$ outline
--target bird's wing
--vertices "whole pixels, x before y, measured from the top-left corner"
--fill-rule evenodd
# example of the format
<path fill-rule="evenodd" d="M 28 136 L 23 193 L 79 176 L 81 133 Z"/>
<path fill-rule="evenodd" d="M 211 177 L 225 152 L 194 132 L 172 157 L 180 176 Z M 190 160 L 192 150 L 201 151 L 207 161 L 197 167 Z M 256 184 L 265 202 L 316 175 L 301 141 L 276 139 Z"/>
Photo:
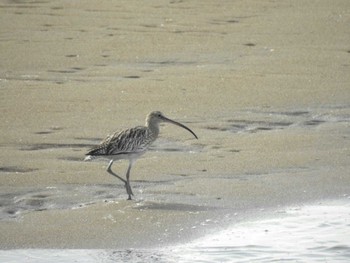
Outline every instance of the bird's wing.
<path fill-rule="evenodd" d="M 148 147 L 154 140 L 149 130 L 146 127 L 141 126 L 133 128 L 124 130 L 120 132 L 116 132 L 113 134 L 105 138 L 101 143 L 101 144 L 90 150 L 86 155 L 114 155 L 132 153 L 136 153 L 145 151 Z"/>

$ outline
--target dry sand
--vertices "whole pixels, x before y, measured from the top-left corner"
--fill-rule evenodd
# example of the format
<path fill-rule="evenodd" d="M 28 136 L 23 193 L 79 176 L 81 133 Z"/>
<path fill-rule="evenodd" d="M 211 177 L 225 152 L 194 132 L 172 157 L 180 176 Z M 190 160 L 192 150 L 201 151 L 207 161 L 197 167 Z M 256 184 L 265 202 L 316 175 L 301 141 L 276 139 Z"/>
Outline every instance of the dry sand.
<path fill-rule="evenodd" d="M 289 204 L 302 204 L 320 199 L 339 198 L 350 194 L 349 160 L 350 88 L 350 12 L 350 1 L 223 1 L 218 5 L 217 1 L 155 1 L 140 5 L 140 1 L 22 1 L 1 1 L 0 6 L 0 109 L 0 191 L 1 201 L 0 248 L 119 248 L 159 246 L 182 242 L 252 216 L 261 217 Z M 106 163 L 85 163 L 81 161 L 87 149 L 116 129 L 143 124 L 146 114 L 153 110 L 161 110 L 169 117 L 184 123 L 197 133 L 199 140 L 192 139 L 188 132 L 168 125 L 161 128 L 161 137 L 150 152 L 137 162 L 132 172 L 132 184 L 136 200 L 128 202 L 122 185 L 105 172 Z M 127 163 L 116 163 L 113 168 L 122 175 Z"/>

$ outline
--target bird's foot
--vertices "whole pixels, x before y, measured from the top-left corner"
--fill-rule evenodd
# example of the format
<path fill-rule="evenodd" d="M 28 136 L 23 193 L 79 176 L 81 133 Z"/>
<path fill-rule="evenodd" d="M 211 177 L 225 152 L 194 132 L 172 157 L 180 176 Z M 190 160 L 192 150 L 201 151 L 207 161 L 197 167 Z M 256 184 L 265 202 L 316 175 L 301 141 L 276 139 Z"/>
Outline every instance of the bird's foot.
<path fill-rule="evenodd" d="M 125 186 L 126 190 L 129 197 L 128 196 L 128 200 L 132 200 L 131 197 L 131 196 L 135 196 L 134 195 L 130 186 L 126 181 Z"/>

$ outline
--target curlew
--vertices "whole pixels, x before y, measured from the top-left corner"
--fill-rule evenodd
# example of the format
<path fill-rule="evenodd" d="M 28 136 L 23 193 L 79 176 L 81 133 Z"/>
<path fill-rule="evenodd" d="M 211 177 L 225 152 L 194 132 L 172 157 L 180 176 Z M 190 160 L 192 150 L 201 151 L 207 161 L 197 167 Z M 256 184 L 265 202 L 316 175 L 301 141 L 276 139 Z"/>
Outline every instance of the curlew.
<path fill-rule="evenodd" d="M 101 158 L 110 160 L 107 168 L 107 172 L 121 180 L 125 185 L 126 191 L 128 195 L 128 200 L 130 200 L 133 193 L 130 184 L 130 172 L 135 161 L 143 154 L 147 151 L 150 146 L 157 138 L 159 134 L 159 124 L 162 122 L 167 122 L 181 127 L 192 133 L 197 140 L 198 138 L 192 130 L 180 123 L 165 117 L 160 111 L 155 111 L 148 114 L 146 118 L 146 125 L 123 130 L 115 133 L 107 137 L 98 145 L 89 151 L 86 155 L 85 162 L 97 158 Z M 129 165 L 127 170 L 125 179 L 113 172 L 111 168 L 114 161 L 124 159 L 129 160 Z"/>

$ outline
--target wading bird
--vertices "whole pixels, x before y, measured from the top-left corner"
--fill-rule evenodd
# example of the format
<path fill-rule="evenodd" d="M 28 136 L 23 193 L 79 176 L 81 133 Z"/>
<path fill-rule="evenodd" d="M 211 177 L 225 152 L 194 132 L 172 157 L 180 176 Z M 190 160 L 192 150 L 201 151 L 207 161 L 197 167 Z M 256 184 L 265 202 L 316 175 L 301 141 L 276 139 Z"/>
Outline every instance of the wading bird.
<path fill-rule="evenodd" d="M 105 139 L 98 145 L 89 151 L 86 155 L 85 162 L 97 158 L 102 158 L 111 160 L 107 168 L 107 172 L 121 180 L 125 185 L 126 191 L 128 195 L 128 200 L 131 200 L 131 196 L 133 193 L 130 184 L 130 172 L 133 165 L 138 158 L 147 151 L 150 145 L 157 139 L 159 132 L 159 124 L 162 122 L 167 122 L 181 127 L 192 133 L 197 140 L 198 138 L 194 132 L 184 125 L 168 118 L 158 111 L 155 111 L 148 114 L 146 118 L 146 126 L 139 126 L 118 132 L 116 132 Z M 123 159 L 129 160 L 129 165 L 126 174 L 126 180 L 113 172 L 111 168 L 114 161 Z"/>

